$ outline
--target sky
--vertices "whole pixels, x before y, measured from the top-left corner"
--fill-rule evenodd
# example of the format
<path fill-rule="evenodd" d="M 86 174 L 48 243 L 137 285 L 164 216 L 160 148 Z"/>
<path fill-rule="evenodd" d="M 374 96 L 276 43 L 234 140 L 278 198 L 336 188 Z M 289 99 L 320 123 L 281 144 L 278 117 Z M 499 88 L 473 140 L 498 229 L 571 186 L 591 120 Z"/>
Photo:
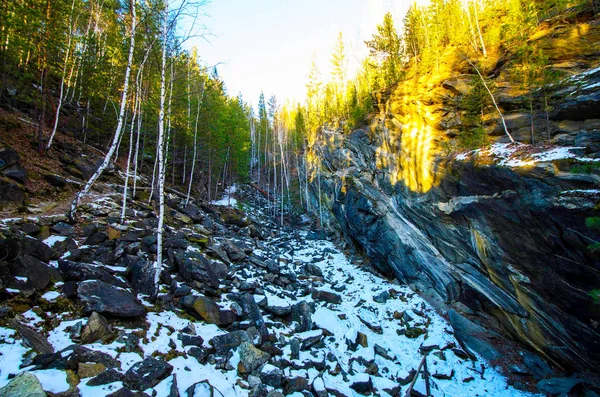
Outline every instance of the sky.
<path fill-rule="evenodd" d="M 350 72 L 367 53 L 364 41 L 370 38 L 376 30 L 376 25 L 382 22 L 385 12 L 391 11 L 399 28 L 403 15 L 414 0 L 213 0 L 204 7 L 204 16 L 199 20 L 210 34 L 189 41 L 187 45 L 197 47 L 202 62 L 208 66 L 216 65 L 220 76 L 224 80 L 229 95 L 235 96 L 241 92 L 245 101 L 256 106 L 261 90 L 267 99 L 274 94 L 281 104 L 285 99 L 303 101 L 306 89 L 307 76 L 311 63 L 315 58 L 323 79 L 328 79 L 331 55 L 339 32 L 343 32 Z"/>

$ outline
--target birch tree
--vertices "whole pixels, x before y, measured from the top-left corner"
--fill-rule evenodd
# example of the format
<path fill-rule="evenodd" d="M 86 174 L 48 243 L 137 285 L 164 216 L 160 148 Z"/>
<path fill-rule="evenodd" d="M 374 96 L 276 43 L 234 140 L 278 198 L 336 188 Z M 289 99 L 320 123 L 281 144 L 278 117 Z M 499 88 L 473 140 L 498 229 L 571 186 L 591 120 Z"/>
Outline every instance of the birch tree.
<path fill-rule="evenodd" d="M 93 174 L 80 192 L 78 192 L 71 204 L 69 215 L 70 219 L 73 219 L 80 201 L 82 197 L 88 193 L 95 182 L 99 178 L 102 173 L 108 166 L 117 148 L 121 135 L 125 116 L 130 76 L 133 63 L 135 44 L 135 35 L 137 24 L 136 5 L 134 0 L 130 0 L 131 27 L 130 32 L 130 42 L 128 60 L 125 73 L 123 91 L 122 91 L 120 108 L 117 125 L 114 134 L 111 146 L 106 154 L 102 163 L 95 173 Z"/>

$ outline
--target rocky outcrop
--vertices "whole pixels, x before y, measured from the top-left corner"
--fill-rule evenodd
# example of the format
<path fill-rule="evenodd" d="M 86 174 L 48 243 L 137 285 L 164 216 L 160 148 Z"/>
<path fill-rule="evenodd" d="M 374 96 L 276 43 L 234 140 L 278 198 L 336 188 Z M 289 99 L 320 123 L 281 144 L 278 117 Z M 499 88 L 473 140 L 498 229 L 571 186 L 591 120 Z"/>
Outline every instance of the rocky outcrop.
<path fill-rule="evenodd" d="M 522 344 L 563 368 L 590 371 L 600 371 L 600 333 L 598 326 L 600 307 L 590 295 L 600 284 L 600 257 L 588 247 L 600 238 L 597 232 L 586 227 L 585 219 L 597 213 L 599 175 L 570 172 L 578 167 L 577 159 L 540 161 L 527 167 L 512 168 L 498 164 L 493 158 L 471 160 L 444 155 L 440 149 L 447 132 L 440 121 L 452 115 L 435 110 L 450 106 L 448 101 L 466 89 L 461 83 L 451 81 L 433 90 L 436 98 L 408 101 L 401 86 L 385 101 L 380 98 L 379 113 L 370 128 L 346 134 L 326 130 L 313 148 L 314 162 L 308 172 L 313 174 L 312 192 L 314 209 L 321 203 L 326 220 L 366 253 L 380 271 L 415 287 L 441 310 L 454 308 L 466 315 L 476 314 L 476 322 Z M 600 82 L 600 70 L 591 70 L 562 84 L 550 95 L 557 100 L 574 91 L 574 100 L 560 102 L 552 116 L 554 122 L 595 117 L 598 90 L 591 89 Z M 593 139 L 595 131 L 582 129 L 579 133 Z M 562 133 L 556 129 L 554 137 L 559 140 Z"/>

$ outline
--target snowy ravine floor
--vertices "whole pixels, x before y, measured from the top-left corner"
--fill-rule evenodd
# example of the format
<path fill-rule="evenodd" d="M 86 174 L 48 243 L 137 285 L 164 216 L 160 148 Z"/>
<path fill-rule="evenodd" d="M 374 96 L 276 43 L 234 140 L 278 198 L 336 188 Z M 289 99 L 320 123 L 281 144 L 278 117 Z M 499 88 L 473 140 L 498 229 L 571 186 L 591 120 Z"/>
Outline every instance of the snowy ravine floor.
<path fill-rule="evenodd" d="M 286 252 L 279 246 L 281 239 L 267 240 L 263 250 L 257 249 L 252 254 L 261 259 L 273 259 L 274 254 L 280 256 L 281 272 L 294 272 L 307 264 L 314 264 L 322 270 L 323 277 L 310 277 L 302 281 L 320 291 L 336 292 L 341 298 L 341 303 L 335 304 L 316 301 L 304 291 L 290 291 L 262 280 L 268 270 L 257 267 L 246 267 L 237 270 L 235 275 L 242 281 L 263 283 L 264 295 L 255 295 L 256 302 L 268 301 L 269 306 L 284 308 L 304 300 L 317 306 L 312 318 L 314 326 L 312 331 L 294 333 L 294 323 L 286 324 L 270 315 L 263 316 L 269 332 L 275 334 L 283 351 L 282 358 L 293 364 L 284 370 L 285 378 L 307 378 L 315 391 L 327 389 L 333 395 L 358 396 L 349 386 L 356 381 L 371 378 L 377 397 L 390 395 L 384 390 L 392 390 L 417 367 L 422 358 L 419 348 L 423 346 L 438 346 L 428 357 L 429 371 L 452 379 L 431 379 L 433 396 L 524 396 L 531 395 L 507 386 L 506 379 L 482 360 L 475 362 L 458 358 L 450 347 L 457 346 L 450 325 L 422 299 L 408 288 L 379 278 L 352 264 L 344 254 L 328 241 L 306 239 L 307 232 L 297 232 L 302 239 L 289 238 Z M 89 349 L 106 353 L 119 361 L 122 372 L 127 371 L 131 366 L 156 352 L 167 354 L 173 351 L 188 352 L 192 346 L 183 346 L 178 336 L 191 323 L 174 312 L 148 313 L 146 320 L 150 326 L 145 337 L 139 340 L 140 353 L 127 351 L 124 344 L 116 341 L 109 344 L 96 343 L 85 345 Z M 179 392 L 183 397 L 190 386 L 205 379 L 224 396 L 247 396 L 249 391 L 235 369 L 240 358 L 236 351 L 229 361 L 229 370 L 221 370 L 210 364 L 202 365 L 194 357 L 183 354 L 167 361 L 173 366 Z M 0 387 L 7 385 L 9 375 L 32 369 L 21 367 L 30 349 L 15 337 L 15 331 L 0 327 Z M 85 319 L 61 320 L 66 314 L 56 316 L 56 326 L 49 334 L 48 340 L 57 352 L 72 344 L 69 329 Z M 48 392 L 59 393 L 69 389 L 66 371 L 51 369 L 32 371 Z M 100 386 L 88 386 L 89 378 L 81 380 L 78 387 L 81 396 L 104 396 L 123 387 L 122 381 Z M 215 325 L 197 321 L 193 325 L 208 349 L 212 337 L 228 333 Z M 322 337 L 321 342 L 300 351 L 299 359 L 291 360 L 290 341 L 293 337 L 301 341 Z M 169 395 L 173 378 L 173 374 L 145 393 L 161 397 Z M 427 334 L 411 338 L 396 332 L 409 326 L 427 328 Z M 26 323 L 34 328 L 43 321 L 32 309 L 22 315 Z M 345 340 L 361 340 L 366 347 L 359 345 L 352 351 Z M 414 389 L 424 393 L 425 383 L 420 377 Z M 57 300 L 59 293 L 49 292 L 42 299 Z M 115 327 L 119 332 L 132 333 L 140 330 Z M 198 387 L 194 396 L 209 396 Z M 270 371 L 274 368 L 269 362 L 261 371 Z M 408 386 L 402 386 L 400 393 L 403 397 Z M 290 395 L 301 397 L 302 393 L 297 392 Z M 320 371 L 312 363 L 320 363 Z"/>

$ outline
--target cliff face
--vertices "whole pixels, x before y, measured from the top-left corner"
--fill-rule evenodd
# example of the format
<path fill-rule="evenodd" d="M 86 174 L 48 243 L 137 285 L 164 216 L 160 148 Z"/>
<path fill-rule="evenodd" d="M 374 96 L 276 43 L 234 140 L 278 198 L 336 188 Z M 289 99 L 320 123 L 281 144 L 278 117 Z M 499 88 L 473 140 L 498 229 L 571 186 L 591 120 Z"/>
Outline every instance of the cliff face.
<path fill-rule="evenodd" d="M 308 170 L 312 178 L 311 188 L 315 209 L 321 202 L 324 219 L 363 249 L 379 270 L 417 288 L 443 311 L 453 309 L 523 345 L 563 368 L 600 372 L 600 306 L 591 296 L 600 286 L 600 257 L 589 248 L 600 236 L 585 225 L 585 218 L 597 215 L 596 205 L 600 200 L 599 177 L 592 157 L 598 156 L 600 107 L 600 68 L 576 75 L 548 89 L 552 107 L 545 133 L 550 133 L 554 143 L 586 147 L 568 149 L 564 147 L 494 144 L 491 149 L 450 156 L 444 150 L 449 134 L 461 120 L 455 105 L 461 93 L 461 76 L 433 84 L 426 94 L 415 94 L 406 83 L 380 97 L 379 113 L 370 127 L 345 134 L 325 130 L 312 147 L 312 161 Z M 517 111 L 506 115 L 509 129 L 529 128 Z M 520 97 L 505 95 L 502 100 L 505 106 L 518 103 Z M 493 338 L 486 341 L 487 348 L 503 343 Z"/>

